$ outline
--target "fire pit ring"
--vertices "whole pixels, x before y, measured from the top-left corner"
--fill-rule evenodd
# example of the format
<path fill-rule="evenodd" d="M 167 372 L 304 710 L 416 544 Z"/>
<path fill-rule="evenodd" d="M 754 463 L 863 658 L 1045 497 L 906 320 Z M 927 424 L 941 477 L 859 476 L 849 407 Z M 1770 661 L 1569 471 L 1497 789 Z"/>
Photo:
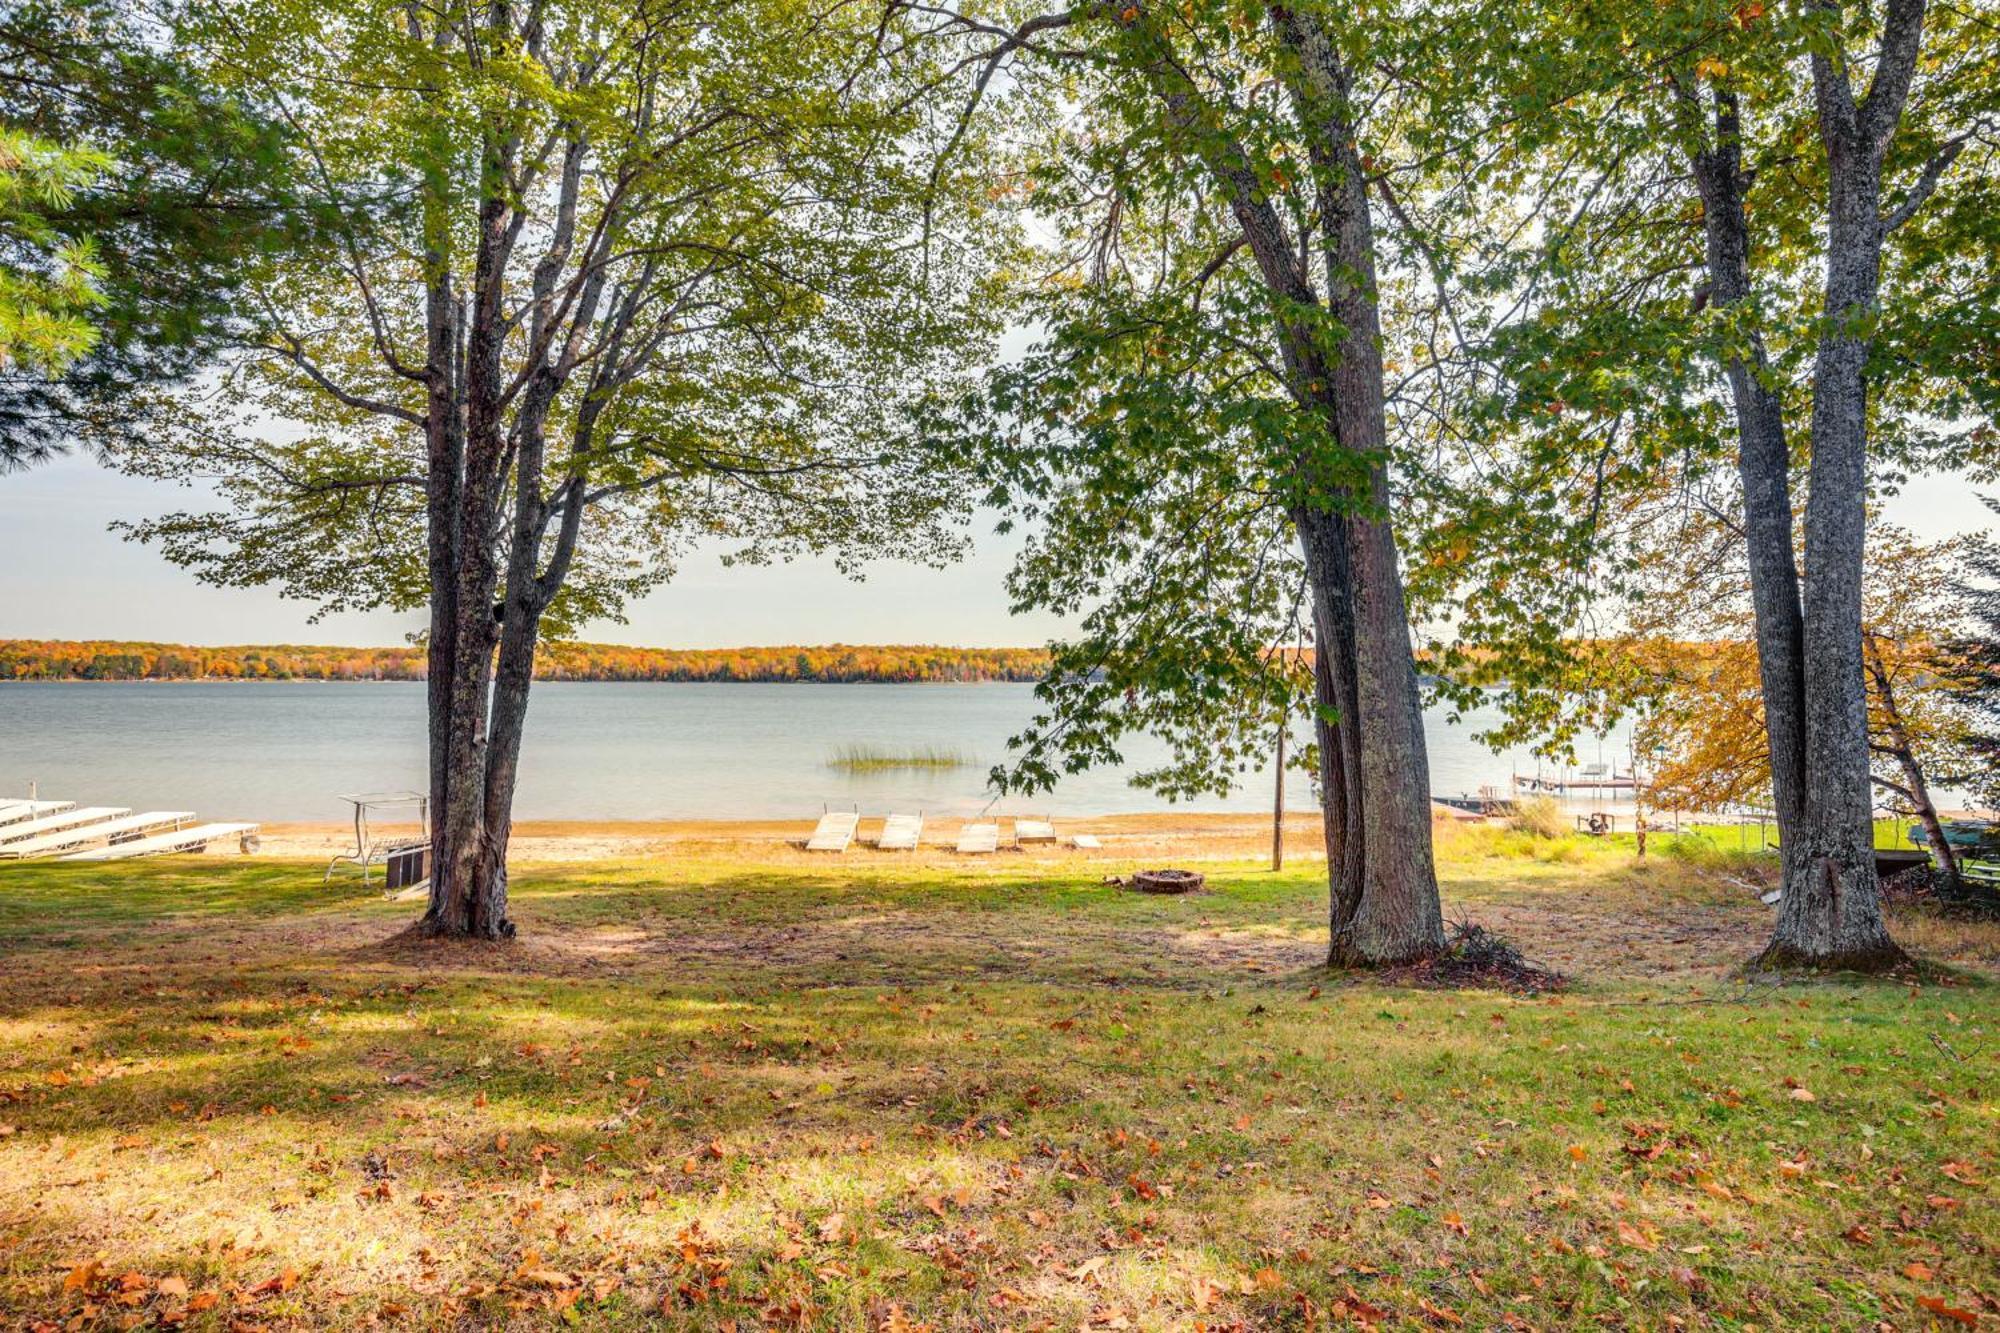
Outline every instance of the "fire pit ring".
<path fill-rule="evenodd" d="M 1133 875 L 1130 882 L 1134 889 L 1146 893 L 1175 895 L 1200 892 L 1205 887 L 1205 877 L 1202 873 L 1178 869 L 1159 869 L 1137 872 Z"/>

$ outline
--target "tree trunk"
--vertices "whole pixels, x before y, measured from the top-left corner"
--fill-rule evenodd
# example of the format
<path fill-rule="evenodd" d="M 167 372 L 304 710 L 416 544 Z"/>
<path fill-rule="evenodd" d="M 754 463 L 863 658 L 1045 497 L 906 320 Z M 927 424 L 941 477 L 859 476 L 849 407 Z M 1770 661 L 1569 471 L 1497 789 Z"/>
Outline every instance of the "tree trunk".
<path fill-rule="evenodd" d="M 1391 524 L 1387 437 L 1372 231 L 1366 176 L 1348 124 L 1337 117 L 1326 122 L 1335 173 L 1322 193 L 1328 211 L 1325 261 L 1329 311 L 1345 333 L 1330 374 L 1334 430 L 1344 455 L 1368 462 L 1362 502 L 1345 523 L 1354 611 L 1354 670 L 1360 750 L 1365 876 L 1361 902 L 1347 944 L 1356 959 L 1374 963 L 1403 961 L 1442 952 L 1445 941 L 1433 856 L 1427 750 L 1397 548 Z"/>
<path fill-rule="evenodd" d="M 1725 364 L 1739 435 L 1738 471 L 1744 494 L 1744 527 L 1775 809 L 1781 831 L 1780 854 L 1783 868 L 1792 864 L 1794 835 L 1805 825 L 1806 786 L 1804 633 L 1799 580 L 1793 541 L 1793 506 L 1790 482 L 1791 453 L 1780 400 L 1768 383 L 1770 370 L 1761 333 L 1753 326 L 1741 333 L 1745 345 Z M 1707 150 L 1695 153 L 1693 171 L 1703 200 L 1710 298 L 1718 310 L 1738 309 L 1751 298 L 1748 226 L 1743 189 L 1740 112 L 1733 94 L 1717 92 L 1713 140 Z M 1789 882 L 1789 871 L 1781 869 L 1781 882 Z"/>
<path fill-rule="evenodd" d="M 1440 952 L 1445 940 L 1432 858 L 1427 765 L 1406 610 L 1389 514 L 1386 432 L 1372 234 L 1366 180 L 1355 145 L 1345 69 L 1317 19 L 1273 6 L 1270 16 L 1301 58 L 1291 85 L 1321 189 L 1322 251 L 1330 295 L 1323 304 L 1308 275 L 1309 254 L 1296 249 L 1241 143 L 1217 134 L 1195 86 L 1140 10 L 1122 11 L 1118 21 L 1133 32 L 1170 119 L 1194 133 L 1194 146 L 1237 222 L 1267 289 L 1290 396 L 1334 441 L 1328 450 L 1318 430 L 1277 482 L 1291 490 L 1289 511 L 1301 543 L 1335 716 L 1320 719 L 1326 787 L 1332 962 L 1372 965 L 1402 962 Z M 1323 308 L 1346 332 L 1330 347 L 1322 321 L 1295 312 Z"/>
<path fill-rule="evenodd" d="M 459 409 L 458 306 L 441 251 L 426 256 L 432 274 L 427 293 L 427 565 L 430 589 L 426 692 L 432 861 L 431 894 L 425 922 L 433 926 L 443 921 L 449 909 L 442 864 L 447 847 L 444 824 L 452 793 L 451 724 L 457 682 L 456 573 L 459 544 L 458 502 L 463 456 L 463 420 Z"/>
<path fill-rule="evenodd" d="M 1960 873 L 1956 853 L 1945 838 L 1943 827 L 1928 787 L 1928 781 L 1901 711 L 1892 676 L 1881 656 L 1879 642 L 1871 635 L 1865 641 L 1867 666 L 1875 685 L 1875 695 L 1883 715 L 1888 744 L 1879 748 L 1887 750 L 1902 770 L 1913 811 L 1924 826 L 1938 865 L 1954 889 L 1960 884 Z"/>
<path fill-rule="evenodd" d="M 1865 696 L 1861 656 L 1861 575 L 1865 534 L 1866 439 L 1864 371 L 1868 348 L 1857 318 L 1873 310 L 1880 266 L 1879 151 L 1867 163 L 1848 128 L 1827 123 L 1830 175 L 1826 308 L 1828 319 L 1815 364 L 1804 589 L 1794 559 L 1789 446 L 1778 400 L 1767 384 L 1763 344 L 1753 328 L 1725 365 L 1737 417 L 1746 538 L 1781 852 L 1782 893 L 1774 935 L 1759 959 L 1760 964 L 1880 970 L 1903 961 L 1883 922 L 1874 866 Z M 1739 111 L 1733 95 L 1718 91 L 1712 136 L 1693 155 L 1694 174 L 1702 195 L 1711 295 L 1719 307 L 1739 307 L 1751 298 L 1748 230 L 1744 206 Z M 1824 78 L 1824 62 L 1815 58 L 1815 79 Z"/>
<path fill-rule="evenodd" d="M 1815 53 L 1811 62 L 1828 172 L 1825 317 L 1814 366 L 1810 492 L 1806 511 L 1803 613 L 1806 678 L 1805 746 L 1809 791 L 1804 843 L 1789 862 L 1776 930 L 1760 961 L 1766 964 L 1882 970 L 1905 960 L 1883 921 L 1873 855 L 1872 810 L 1861 623 L 1861 589 L 1866 527 L 1868 329 L 1876 315 L 1884 226 L 1880 208 L 1882 157 L 1902 110 L 1922 22 L 1923 0 L 1893 0 L 1887 11 L 1875 80 L 1863 106 L 1855 105 L 1843 54 Z"/>
<path fill-rule="evenodd" d="M 1882 655 L 1880 640 L 1871 633 L 1864 636 L 1864 658 L 1873 689 L 1874 698 L 1881 715 L 1880 741 L 1871 741 L 1871 749 L 1896 761 L 1905 781 L 1898 790 L 1910 803 L 1912 811 L 1923 825 L 1939 868 L 1954 889 L 1961 883 L 1956 853 L 1947 841 L 1928 786 L 1927 778 L 1901 711 L 1892 673 Z"/>
<path fill-rule="evenodd" d="M 485 872 L 493 860 L 487 837 L 486 761 L 489 690 L 497 636 L 494 609 L 500 575 L 492 535 L 506 495 L 508 449 L 503 417 L 506 259 L 512 240 L 508 192 L 512 146 L 503 134 L 490 130 L 482 149 L 478 241 L 469 302 L 455 356 L 456 408 L 463 416 L 461 463 L 450 480 L 452 551 L 448 605 L 433 592 L 433 610 L 445 612 L 432 631 L 450 638 L 451 675 L 444 721 L 443 808 L 433 812 L 435 832 L 431 898 L 423 929 L 437 935 L 503 938 L 513 931 L 505 915 L 504 880 Z"/>
<path fill-rule="evenodd" d="M 1329 887 L 1329 962 L 1339 964 L 1363 893 L 1364 843 L 1359 833 L 1358 751 L 1353 719 L 1351 635 L 1347 634 L 1337 611 L 1330 611 L 1317 580 L 1314 585 L 1315 657 L 1315 698 L 1314 721 L 1319 760 L 1323 830 Z M 1307 542 L 1312 525 L 1300 525 L 1302 543 Z"/>

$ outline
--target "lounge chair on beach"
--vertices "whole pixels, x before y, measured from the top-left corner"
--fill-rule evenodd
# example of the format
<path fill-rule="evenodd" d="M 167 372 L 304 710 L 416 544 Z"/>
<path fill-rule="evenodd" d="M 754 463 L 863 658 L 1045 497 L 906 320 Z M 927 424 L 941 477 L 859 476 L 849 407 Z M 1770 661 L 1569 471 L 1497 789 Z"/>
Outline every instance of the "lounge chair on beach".
<path fill-rule="evenodd" d="M 922 813 L 914 814 L 892 814 L 886 818 L 882 833 L 877 843 L 878 850 L 915 850 L 918 846 L 923 824 Z"/>
<path fill-rule="evenodd" d="M 57 830 L 23 840 L 0 843 L 0 858 L 17 859 L 46 856 L 60 852 L 82 850 L 102 841 L 113 845 L 180 828 L 193 823 L 196 814 L 185 811 L 152 811 L 109 819 Z"/>
<path fill-rule="evenodd" d="M 1057 841 L 1057 835 L 1052 821 L 1045 819 L 1016 818 L 1015 823 L 1015 839 L 1017 843 L 1042 842 L 1053 843 Z"/>
<path fill-rule="evenodd" d="M 859 820 L 858 810 L 834 812 L 828 811 L 823 814 L 805 845 L 805 849 L 811 851 L 844 852 L 853 839 Z"/>
<path fill-rule="evenodd" d="M 14 799 L 0 800 L 0 827 L 9 826 L 24 821 L 62 812 L 74 808 L 75 802 Z"/>
<path fill-rule="evenodd" d="M 67 861 L 101 861 L 123 859 L 164 853 L 205 851 L 210 844 L 232 837 L 237 838 L 246 853 L 254 846 L 259 825 L 252 823 L 209 823 L 169 831 L 146 837 L 70 854 L 61 858 Z"/>
<path fill-rule="evenodd" d="M 69 809 L 61 812 L 0 826 L 0 845 L 30 840 L 48 833 L 101 822 L 131 814 L 130 808 L 122 807 L 86 807 Z"/>
<path fill-rule="evenodd" d="M 1097 836 L 1088 834 L 1078 834 L 1071 837 L 1070 842 L 1072 847 L 1081 850 L 1091 850 L 1100 848 L 1102 845 L 1100 840 Z"/>
<path fill-rule="evenodd" d="M 992 853 L 997 851 L 999 830 L 998 822 L 977 822 L 964 825 L 955 848 L 959 853 L 968 854 Z"/>

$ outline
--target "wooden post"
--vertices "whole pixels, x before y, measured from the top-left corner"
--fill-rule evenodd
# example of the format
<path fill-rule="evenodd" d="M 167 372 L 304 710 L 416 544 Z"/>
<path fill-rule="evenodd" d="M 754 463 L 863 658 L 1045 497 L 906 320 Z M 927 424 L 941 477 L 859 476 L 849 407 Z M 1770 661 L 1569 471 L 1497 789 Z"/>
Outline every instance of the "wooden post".
<path fill-rule="evenodd" d="M 1283 866 L 1283 840 L 1284 794 L 1286 751 L 1286 728 L 1282 718 L 1277 732 L 1276 749 L 1273 839 L 1272 848 L 1272 872 L 1281 871 Z"/>

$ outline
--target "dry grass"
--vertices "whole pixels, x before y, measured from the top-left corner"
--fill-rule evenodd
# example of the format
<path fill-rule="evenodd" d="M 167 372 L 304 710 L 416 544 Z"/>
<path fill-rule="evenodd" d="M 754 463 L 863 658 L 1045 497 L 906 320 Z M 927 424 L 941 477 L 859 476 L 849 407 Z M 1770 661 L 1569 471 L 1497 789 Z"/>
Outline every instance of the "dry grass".
<path fill-rule="evenodd" d="M 736 854 L 519 870 L 516 946 L 439 948 L 388 942 L 412 909 L 333 890 L 303 863 L 192 861 L 0 870 L 0 1307 L 15 1324 L 319 1327 L 1026 1328 L 1301 1328 L 1357 1320 L 1393 1327 L 1921 1327 L 1945 1307 L 1994 1316 L 1995 1025 L 2000 926 L 1900 915 L 1899 932 L 1962 970 L 1920 983 L 1749 984 L 1732 970 L 1759 946 L 1766 916 L 1742 882 L 1756 868 L 1633 860 L 1602 843 L 1544 857 L 1538 839 L 1478 828 L 1440 834 L 1450 914 L 1482 923 L 1575 981 L 1560 997 L 1403 989 L 1324 972 L 1319 867 L 1284 875 L 1219 864 L 1195 900 L 1122 893 L 1098 880 L 1124 863 L 1017 859 L 963 869 Z"/>

